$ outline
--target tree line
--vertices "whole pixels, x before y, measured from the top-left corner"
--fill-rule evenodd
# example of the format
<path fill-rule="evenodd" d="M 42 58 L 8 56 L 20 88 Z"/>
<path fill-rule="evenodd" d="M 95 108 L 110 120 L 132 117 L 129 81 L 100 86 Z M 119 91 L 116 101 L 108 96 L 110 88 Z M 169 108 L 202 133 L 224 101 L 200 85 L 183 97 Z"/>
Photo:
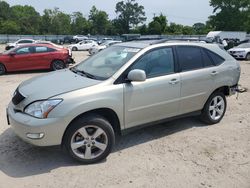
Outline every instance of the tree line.
<path fill-rule="evenodd" d="M 115 9 L 117 16 L 115 19 L 110 19 L 107 13 L 102 10 L 98 10 L 94 5 L 88 14 L 88 17 L 83 16 L 82 12 L 74 12 L 71 14 L 67 14 L 59 10 L 59 8 L 49 9 L 44 9 L 42 16 L 36 11 L 34 7 L 25 5 L 25 6 L 18 5 L 10 6 L 6 1 L 0 1 L 0 34 L 40 34 L 73 35 L 77 34 L 106 35 L 118 35 L 126 33 L 155 34 L 178 34 L 191 35 L 196 34 L 198 35 L 207 33 L 212 30 L 245 31 L 250 32 L 250 0 L 210 0 L 210 5 L 214 8 L 213 15 L 211 15 L 206 23 L 196 23 L 192 26 L 186 26 L 174 23 L 169 23 L 166 15 L 162 14 L 155 16 L 147 25 L 145 14 L 144 7 L 136 2 L 136 0 L 125 0 L 117 3 Z"/>

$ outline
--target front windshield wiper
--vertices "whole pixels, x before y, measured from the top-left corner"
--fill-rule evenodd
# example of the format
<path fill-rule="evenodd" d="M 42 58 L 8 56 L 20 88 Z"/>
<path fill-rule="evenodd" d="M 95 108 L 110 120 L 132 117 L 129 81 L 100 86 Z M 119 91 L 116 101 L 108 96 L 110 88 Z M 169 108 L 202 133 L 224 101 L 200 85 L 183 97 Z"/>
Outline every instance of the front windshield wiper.
<path fill-rule="evenodd" d="M 98 80 L 98 78 L 96 76 L 86 72 L 82 70 L 77 69 L 74 67 L 73 66 L 70 70 L 73 72 L 78 74 L 79 72 L 82 76 L 83 75 L 89 78 Z"/>

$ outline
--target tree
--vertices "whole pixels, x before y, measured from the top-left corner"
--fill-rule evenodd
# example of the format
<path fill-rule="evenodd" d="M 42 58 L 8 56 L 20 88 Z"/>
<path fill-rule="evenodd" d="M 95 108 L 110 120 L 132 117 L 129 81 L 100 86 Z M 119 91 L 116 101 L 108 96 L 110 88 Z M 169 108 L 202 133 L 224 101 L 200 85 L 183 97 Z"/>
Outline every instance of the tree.
<path fill-rule="evenodd" d="M 31 6 L 24 5 L 26 6 L 24 6 L 18 5 L 14 6 L 12 6 L 10 10 L 11 17 L 10 19 L 16 23 L 20 28 L 20 34 L 37 34 L 39 33 L 40 21 L 40 14 Z"/>
<path fill-rule="evenodd" d="M 145 8 L 134 1 L 136 0 L 126 0 L 125 2 L 123 1 L 117 3 L 115 12 L 118 14 L 118 18 L 117 20 L 120 24 L 122 27 L 123 33 L 129 33 L 131 27 L 134 27 L 141 23 L 142 23 L 147 20 L 146 19 L 144 9 Z"/>
<path fill-rule="evenodd" d="M 161 15 L 159 16 L 154 17 L 152 22 L 149 23 L 148 30 L 149 34 L 164 34 L 166 32 L 167 28 L 167 20 L 166 16 L 163 15 L 163 14 L 159 14 Z"/>
<path fill-rule="evenodd" d="M 108 29 L 108 27 L 110 23 L 108 19 L 108 14 L 104 11 L 102 11 L 98 10 L 94 5 L 90 11 L 89 16 L 89 21 L 91 24 L 91 28 L 92 34 L 106 34 Z"/>
<path fill-rule="evenodd" d="M 198 35 L 203 34 L 207 33 L 206 32 L 206 25 L 203 23 L 196 23 L 191 27 L 193 27 L 194 33 Z"/>
<path fill-rule="evenodd" d="M 227 30 L 234 31 L 245 30 L 249 31 L 247 25 L 248 27 L 248 22 L 250 15 L 250 0 L 210 0 L 210 5 L 214 8 L 213 12 L 215 15 L 210 16 L 209 19 L 208 24 L 212 26 L 215 30 Z"/>
<path fill-rule="evenodd" d="M 42 17 L 42 30 L 49 34 L 58 34 L 56 35 L 62 34 L 66 34 L 66 35 L 71 33 L 71 19 L 70 15 L 64 13 L 59 10 L 59 8 L 56 8 L 52 10 L 50 9 L 46 9 L 44 10 L 44 14 Z"/>
<path fill-rule="evenodd" d="M 178 35 L 183 34 L 183 30 L 182 32 L 183 28 L 183 25 L 174 23 L 170 23 L 170 25 L 167 29 L 167 32 L 170 34 L 180 34 Z"/>
<path fill-rule="evenodd" d="M 82 13 L 78 12 L 74 12 L 71 16 L 71 30 L 72 34 L 86 34 L 90 33 L 90 25 L 86 18 L 83 17 Z"/>
<path fill-rule="evenodd" d="M 8 3 L 4 1 L 0 1 L 0 21 L 3 20 L 9 19 L 10 15 L 10 7 Z"/>

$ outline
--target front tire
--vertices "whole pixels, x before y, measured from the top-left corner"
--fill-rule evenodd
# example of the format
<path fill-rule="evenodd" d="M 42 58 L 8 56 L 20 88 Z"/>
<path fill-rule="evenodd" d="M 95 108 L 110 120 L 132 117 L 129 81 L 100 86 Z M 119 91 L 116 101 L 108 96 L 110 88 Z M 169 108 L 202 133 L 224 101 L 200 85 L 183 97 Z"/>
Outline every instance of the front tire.
<path fill-rule="evenodd" d="M 90 115 L 92 116 L 87 116 L 79 119 L 72 123 L 65 133 L 63 141 L 63 144 L 70 156 L 84 164 L 90 164 L 98 162 L 104 159 L 109 155 L 112 150 L 113 146 L 115 142 L 115 136 L 114 131 L 110 123 L 104 118 L 98 115 Z"/>
<path fill-rule="evenodd" d="M 65 68 L 65 63 L 61 60 L 54 60 L 51 64 L 51 70 L 56 71 L 56 70 L 60 70 Z"/>
<path fill-rule="evenodd" d="M 218 123 L 222 120 L 226 111 L 227 103 L 225 96 L 222 92 L 214 92 L 209 98 L 206 103 L 202 111 L 201 117 L 201 121 L 202 121 L 205 123 L 210 125 Z"/>
<path fill-rule="evenodd" d="M 249 52 L 246 56 L 246 60 L 249 61 L 250 61 L 250 54 Z"/>
<path fill-rule="evenodd" d="M 0 75 L 2 75 L 6 73 L 6 69 L 4 65 L 0 63 Z"/>

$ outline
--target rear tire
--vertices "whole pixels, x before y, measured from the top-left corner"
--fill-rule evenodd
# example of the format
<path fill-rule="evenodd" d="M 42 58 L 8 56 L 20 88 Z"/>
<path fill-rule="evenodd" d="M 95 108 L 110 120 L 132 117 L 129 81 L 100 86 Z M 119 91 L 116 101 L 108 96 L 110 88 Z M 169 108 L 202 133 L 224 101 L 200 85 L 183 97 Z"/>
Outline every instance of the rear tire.
<path fill-rule="evenodd" d="M 4 65 L 0 63 L 0 75 L 2 75 L 6 73 L 6 69 Z"/>
<path fill-rule="evenodd" d="M 104 159 L 109 155 L 112 150 L 113 146 L 115 142 L 115 136 L 114 131 L 110 123 L 106 119 L 101 116 L 92 114 L 92 115 L 86 116 L 82 118 L 78 119 L 70 125 L 70 127 L 66 131 L 63 140 L 63 144 L 67 151 L 70 156 L 84 164 L 90 164 L 98 162 Z"/>
<path fill-rule="evenodd" d="M 56 71 L 56 70 L 60 70 L 65 68 L 65 63 L 61 60 L 54 60 L 51 64 L 51 70 Z"/>
<path fill-rule="evenodd" d="M 225 112 L 226 112 L 227 102 L 225 96 L 222 92 L 217 91 L 212 94 L 207 101 L 202 111 L 202 113 L 200 117 L 201 121 L 209 125 L 215 124 L 220 122 L 224 116 Z"/>

